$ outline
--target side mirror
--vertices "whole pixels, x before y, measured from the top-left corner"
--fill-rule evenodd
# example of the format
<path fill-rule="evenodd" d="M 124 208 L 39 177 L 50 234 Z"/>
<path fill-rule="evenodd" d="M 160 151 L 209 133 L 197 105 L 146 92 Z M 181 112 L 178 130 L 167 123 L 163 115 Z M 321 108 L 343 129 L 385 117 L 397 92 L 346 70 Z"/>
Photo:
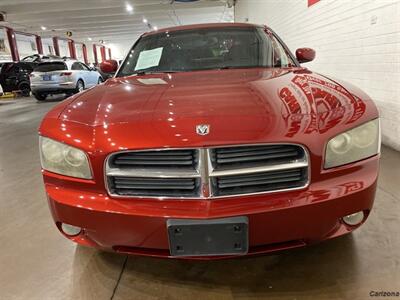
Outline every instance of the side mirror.
<path fill-rule="evenodd" d="M 106 60 L 101 63 L 100 64 L 100 70 L 105 73 L 115 73 L 117 71 L 118 67 L 118 62 L 115 60 Z"/>
<path fill-rule="evenodd" d="M 310 48 L 300 48 L 296 50 L 296 57 L 299 63 L 304 63 L 312 61 L 315 59 L 316 54 L 315 50 L 314 50 Z"/>

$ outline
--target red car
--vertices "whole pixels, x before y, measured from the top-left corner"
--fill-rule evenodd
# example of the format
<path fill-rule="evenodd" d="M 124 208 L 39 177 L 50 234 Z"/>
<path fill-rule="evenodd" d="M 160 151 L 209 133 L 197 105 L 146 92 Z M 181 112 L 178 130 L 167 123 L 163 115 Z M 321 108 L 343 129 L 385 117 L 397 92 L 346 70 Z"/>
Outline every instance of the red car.
<path fill-rule="evenodd" d="M 144 34 L 135 44 L 113 78 L 101 85 L 74 96 L 59 104 L 46 115 L 39 129 L 42 170 L 49 206 L 56 225 L 65 237 L 80 244 L 123 253 L 163 257 L 212 259 L 264 253 L 307 245 L 350 233 L 365 222 L 373 206 L 378 174 L 380 146 L 379 112 L 370 97 L 353 85 L 313 72 L 299 65 L 315 58 L 315 52 L 308 48 L 297 49 L 296 58 L 270 28 L 256 25 L 232 23 L 175 27 Z M 117 63 L 108 61 L 101 65 L 104 72 L 116 71 Z"/>

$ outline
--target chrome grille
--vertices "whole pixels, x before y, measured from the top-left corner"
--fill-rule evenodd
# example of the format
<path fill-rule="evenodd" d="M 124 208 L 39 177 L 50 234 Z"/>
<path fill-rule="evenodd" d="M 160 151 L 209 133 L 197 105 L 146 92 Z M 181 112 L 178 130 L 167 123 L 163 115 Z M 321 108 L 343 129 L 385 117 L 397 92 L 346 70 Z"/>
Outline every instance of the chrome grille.
<path fill-rule="evenodd" d="M 136 151 L 121 152 L 110 155 L 106 162 L 106 185 L 110 195 L 118 197 L 159 197 L 182 198 L 214 198 L 250 194 L 254 194 L 304 188 L 308 185 L 309 168 L 308 153 L 302 146 L 290 144 L 268 145 L 240 146 L 221 147 L 205 149 L 179 149 Z"/>

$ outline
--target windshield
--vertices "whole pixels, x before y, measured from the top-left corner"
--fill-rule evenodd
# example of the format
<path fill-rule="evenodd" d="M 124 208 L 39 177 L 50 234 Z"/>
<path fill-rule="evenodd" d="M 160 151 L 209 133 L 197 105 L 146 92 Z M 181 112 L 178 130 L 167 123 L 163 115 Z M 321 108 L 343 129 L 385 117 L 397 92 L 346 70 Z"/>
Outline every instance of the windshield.
<path fill-rule="evenodd" d="M 265 67 L 286 67 L 294 65 L 292 60 L 278 40 L 273 36 L 266 33 L 262 28 L 244 27 L 231 27 L 229 28 L 215 28 L 175 31 L 149 35 L 141 38 L 131 51 L 121 67 L 117 77 L 130 75 L 142 72 L 156 72 L 191 71 L 211 69 L 238 68 Z"/>
<path fill-rule="evenodd" d="M 67 67 L 65 63 L 61 62 L 54 62 L 50 63 L 41 63 L 33 70 L 36 72 L 47 72 L 63 70 L 67 70 Z"/>
<path fill-rule="evenodd" d="M 22 61 L 27 62 L 33 62 L 37 59 L 38 59 L 39 56 L 37 55 L 31 55 L 33 56 L 28 56 L 22 59 Z"/>

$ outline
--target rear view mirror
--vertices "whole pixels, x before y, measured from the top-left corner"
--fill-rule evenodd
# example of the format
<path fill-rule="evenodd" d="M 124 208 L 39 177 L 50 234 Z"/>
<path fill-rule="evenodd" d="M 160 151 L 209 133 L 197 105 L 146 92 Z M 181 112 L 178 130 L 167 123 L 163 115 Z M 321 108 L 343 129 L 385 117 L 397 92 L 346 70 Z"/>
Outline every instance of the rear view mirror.
<path fill-rule="evenodd" d="M 115 60 L 106 60 L 101 63 L 100 64 L 100 70 L 105 73 L 115 73 L 117 71 L 118 67 L 118 62 Z"/>
<path fill-rule="evenodd" d="M 310 48 L 300 48 L 296 50 L 296 57 L 299 63 L 304 63 L 308 62 L 313 61 L 316 55 L 316 51 Z"/>

